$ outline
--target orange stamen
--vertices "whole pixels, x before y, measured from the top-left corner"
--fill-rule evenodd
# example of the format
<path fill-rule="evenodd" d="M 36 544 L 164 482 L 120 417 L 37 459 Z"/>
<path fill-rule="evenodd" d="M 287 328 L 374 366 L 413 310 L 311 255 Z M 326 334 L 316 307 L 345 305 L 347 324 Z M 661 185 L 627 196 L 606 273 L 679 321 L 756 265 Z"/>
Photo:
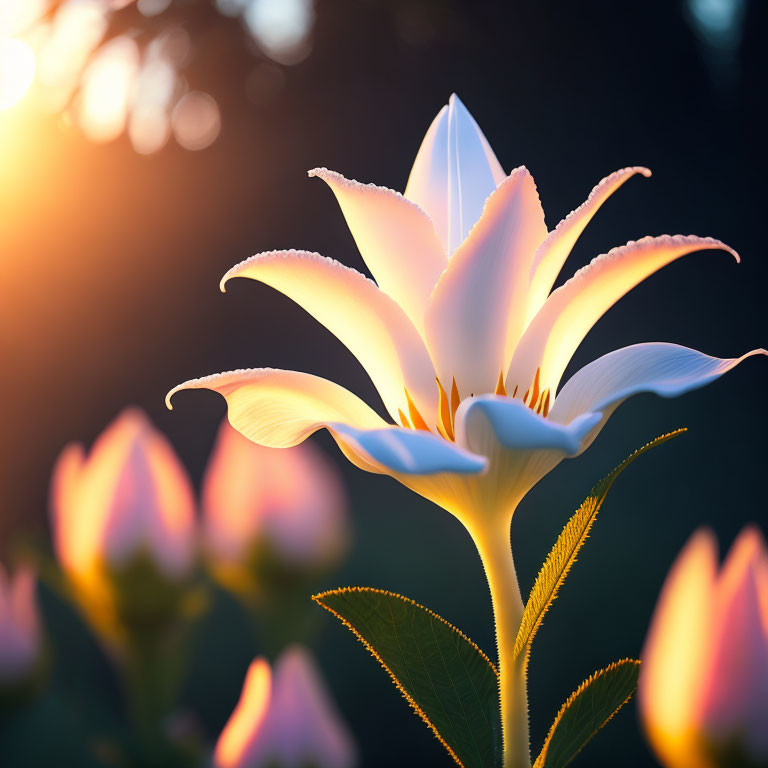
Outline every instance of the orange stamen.
<path fill-rule="evenodd" d="M 531 408 L 533 409 L 538 401 L 540 390 L 540 366 L 536 372 L 532 387 L 531 398 Z"/>
<path fill-rule="evenodd" d="M 437 428 L 441 435 L 452 441 L 455 440 L 453 428 L 453 416 L 449 402 L 448 396 L 438 378 L 436 378 L 439 392 L 439 414 L 442 427 L 438 423 Z"/>
<path fill-rule="evenodd" d="M 456 382 L 455 377 L 453 377 L 451 391 L 451 421 L 453 426 L 456 412 L 461 402 L 458 389 Z"/>
<path fill-rule="evenodd" d="M 500 371 L 499 377 L 496 386 L 495 394 L 507 397 L 507 394 L 504 381 L 503 372 Z"/>
<path fill-rule="evenodd" d="M 402 426 L 409 429 L 411 428 L 411 426 L 407 418 L 401 409 L 398 409 L 398 413 Z"/>
<path fill-rule="evenodd" d="M 428 426 L 413 402 L 406 388 L 405 392 L 407 400 L 410 419 L 415 429 L 426 431 L 430 431 Z"/>
<path fill-rule="evenodd" d="M 547 388 L 545 396 L 543 399 L 542 411 L 542 415 L 546 418 L 548 415 L 550 404 L 550 396 L 551 394 L 549 389 Z"/>
<path fill-rule="evenodd" d="M 516 385 L 512 395 L 513 400 L 516 396 L 518 391 L 518 385 Z"/>

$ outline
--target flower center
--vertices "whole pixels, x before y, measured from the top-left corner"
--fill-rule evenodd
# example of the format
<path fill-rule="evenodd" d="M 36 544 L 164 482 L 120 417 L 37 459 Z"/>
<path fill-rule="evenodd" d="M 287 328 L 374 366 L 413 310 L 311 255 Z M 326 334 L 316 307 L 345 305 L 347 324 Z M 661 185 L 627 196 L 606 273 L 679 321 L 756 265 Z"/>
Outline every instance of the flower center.
<path fill-rule="evenodd" d="M 455 442 L 455 414 L 461 402 L 461 399 L 455 377 L 453 377 L 449 396 L 438 377 L 436 381 L 439 395 L 438 416 L 438 421 L 435 425 L 435 429 L 444 439 Z M 546 418 L 549 412 L 551 397 L 550 389 L 540 390 L 540 368 L 537 369 L 533 382 L 522 397 L 522 402 L 535 412 Z M 405 392 L 408 409 L 408 416 L 401 409 L 397 409 L 401 424 L 405 428 L 432 431 L 430 427 L 416 406 L 406 387 Z M 517 398 L 519 387 L 516 385 L 512 394 L 508 396 L 504 377 L 501 371 L 493 394 L 506 397 Z M 470 397 L 475 395 L 471 392 Z"/>

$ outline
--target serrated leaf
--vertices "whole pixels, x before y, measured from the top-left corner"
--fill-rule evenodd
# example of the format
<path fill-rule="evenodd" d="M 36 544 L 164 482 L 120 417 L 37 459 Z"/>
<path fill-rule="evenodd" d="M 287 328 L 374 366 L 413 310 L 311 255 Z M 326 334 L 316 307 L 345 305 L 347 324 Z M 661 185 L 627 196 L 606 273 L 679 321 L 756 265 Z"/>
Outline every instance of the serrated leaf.
<path fill-rule="evenodd" d="M 541 751 L 534 764 L 534 768 L 565 768 L 590 740 L 629 700 L 636 689 L 640 665 L 640 660 L 622 659 L 595 673 L 581 684 L 561 707 L 547 736 Z"/>
<path fill-rule="evenodd" d="M 537 577 L 526 604 L 514 648 L 515 658 L 524 653 L 524 665 L 528 663 L 533 639 L 541 624 L 544 616 L 557 596 L 560 588 L 576 559 L 580 549 L 587 538 L 598 513 L 611 487 L 621 473 L 640 456 L 655 447 L 685 432 L 683 428 L 658 437 L 630 455 L 608 475 L 594 486 L 587 498 L 567 523 L 545 561 Z"/>
<path fill-rule="evenodd" d="M 383 666 L 405 698 L 437 737 L 458 765 L 468 768 L 491 768 L 496 765 L 500 749 L 500 725 L 497 671 L 486 655 L 466 636 L 435 613 L 409 599 L 393 593 L 369 588 L 345 588 L 316 595 L 312 598 L 344 623 Z"/>

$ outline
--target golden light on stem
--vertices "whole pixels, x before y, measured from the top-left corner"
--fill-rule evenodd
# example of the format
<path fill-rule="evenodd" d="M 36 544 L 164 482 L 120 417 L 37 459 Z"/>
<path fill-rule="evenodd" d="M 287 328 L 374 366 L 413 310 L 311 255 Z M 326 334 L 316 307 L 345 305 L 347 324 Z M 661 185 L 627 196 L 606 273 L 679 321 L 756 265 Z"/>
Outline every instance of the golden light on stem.
<path fill-rule="evenodd" d="M 503 765 L 507 768 L 530 768 L 530 746 L 526 674 L 522 656 L 515 657 L 514 640 L 520 627 L 524 608 L 516 573 L 510 542 L 510 521 L 508 513 L 489 517 L 478 516 L 478 525 L 467 526 L 478 550 L 488 582 L 491 597 L 497 646 L 501 719 L 503 742 Z"/>

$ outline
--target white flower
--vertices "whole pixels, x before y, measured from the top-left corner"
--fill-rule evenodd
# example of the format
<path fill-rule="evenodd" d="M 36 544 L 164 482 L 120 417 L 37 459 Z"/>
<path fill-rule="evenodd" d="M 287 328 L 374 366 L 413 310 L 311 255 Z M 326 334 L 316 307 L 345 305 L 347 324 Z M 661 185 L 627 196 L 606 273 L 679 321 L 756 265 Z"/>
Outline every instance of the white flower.
<path fill-rule="evenodd" d="M 524 167 L 505 175 L 478 126 L 455 95 L 431 125 L 415 161 L 404 196 L 392 190 L 351 181 L 323 168 L 309 172 L 325 180 L 335 193 L 375 283 L 358 272 L 312 252 L 286 251 L 261 252 L 231 269 L 222 279 L 222 287 L 235 276 L 264 281 L 294 299 L 345 343 L 369 373 L 395 426 L 388 423 L 352 393 L 329 381 L 304 373 L 266 369 L 241 370 L 188 381 L 171 391 L 208 387 L 228 399 L 230 423 L 255 442 L 272 447 L 294 446 L 319 428 L 327 428 L 350 460 L 365 470 L 389 474 L 452 512 L 471 527 L 479 515 L 511 513 L 522 496 L 563 458 L 578 455 L 589 445 L 618 405 L 634 393 L 651 391 L 669 398 L 711 382 L 745 358 L 721 360 L 675 344 L 643 343 L 615 351 L 584 367 L 556 394 L 563 371 L 588 330 L 621 296 L 661 267 L 694 250 L 721 249 L 738 254 L 715 239 L 686 236 L 643 238 L 598 257 L 550 295 L 550 291 L 575 241 L 603 202 L 633 174 L 651 175 L 645 168 L 626 168 L 607 177 L 596 186 L 586 201 L 548 234 L 533 178 Z"/>
<path fill-rule="evenodd" d="M 579 455 L 590 445 L 615 409 L 630 396 L 643 391 L 673 397 L 713 381 L 759 349 L 737 359 L 718 359 L 684 347 L 663 343 L 640 344 L 612 351 L 581 369 L 558 391 L 563 371 L 588 331 L 619 298 L 663 266 L 693 251 L 721 249 L 738 258 L 737 253 L 717 240 L 692 236 L 647 237 L 600 255 L 559 288 L 549 293 L 577 238 L 606 199 L 632 175 L 651 175 L 641 167 L 621 169 L 600 181 L 583 204 L 548 233 L 534 181 L 524 166 L 505 175 L 479 127 L 454 95 L 431 124 L 414 163 L 405 193 L 352 181 L 324 168 L 310 171 L 332 188 L 365 262 L 376 281 L 319 254 L 300 251 L 272 251 L 255 255 L 226 272 L 220 287 L 236 276 L 264 282 L 292 298 L 340 339 L 360 361 L 376 387 L 393 424 L 389 423 L 355 395 L 331 381 L 305 373 L 267 369 L 242 370 L 191 380 L 171 390 L 166 402 L 180 389 L 208 388 L 226 397 L 230 423 L 254 442 L 273 447 L 292 447 L 323 427 L 329 431 L 347 457 L 361 469 L 391 476 L 455 514 L 473 536 L 488 576 L 498 639 L 505 768 L 529 765 L 525 678 L 511 654 L 523 607 L 509 545 L 509 525 L 516 506 L 533 485 L 565 458 Z"/>

